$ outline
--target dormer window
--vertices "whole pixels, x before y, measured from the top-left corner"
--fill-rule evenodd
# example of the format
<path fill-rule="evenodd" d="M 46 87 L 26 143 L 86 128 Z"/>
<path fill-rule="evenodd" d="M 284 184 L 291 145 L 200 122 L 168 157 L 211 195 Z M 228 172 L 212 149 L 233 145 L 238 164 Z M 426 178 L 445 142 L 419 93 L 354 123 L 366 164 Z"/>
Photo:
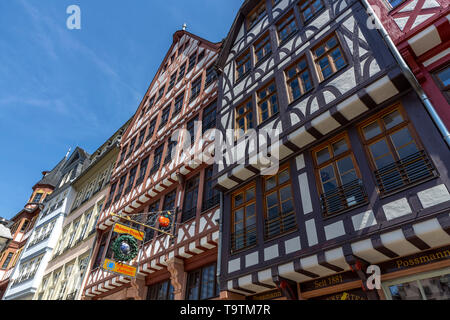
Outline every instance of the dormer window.
<path fill-rule="evenodd" d="M 266 13 L 266 9 L 265 0 L 262 0 L 257 6 L 257 7 L 252 10 L 247 16 L 247 30 L 250 30 Z"/>
<path fill-rule="evenodd" d="M 32 203 L 39 203 L 41 201 L 43 194 L 44 193 L 36 193 L 34 199 L 33 198 Z"/>

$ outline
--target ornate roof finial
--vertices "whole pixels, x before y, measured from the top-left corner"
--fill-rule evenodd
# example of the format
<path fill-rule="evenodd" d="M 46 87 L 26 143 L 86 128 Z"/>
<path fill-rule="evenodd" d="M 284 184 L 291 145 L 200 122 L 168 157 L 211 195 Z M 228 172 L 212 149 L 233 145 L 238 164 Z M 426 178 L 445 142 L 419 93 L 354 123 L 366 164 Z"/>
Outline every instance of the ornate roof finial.
<path fill-rule="evenodd" d="M 69 147 L 69 149 L 65 157 L 67 158 L 69 155 L 71 151 L 71 147 Z"/>
<path fill-rule="evenodd" d="M 182 29 L 184 32 L 187 28 L 187 24 L 185 23 L 184 23 Z"/>

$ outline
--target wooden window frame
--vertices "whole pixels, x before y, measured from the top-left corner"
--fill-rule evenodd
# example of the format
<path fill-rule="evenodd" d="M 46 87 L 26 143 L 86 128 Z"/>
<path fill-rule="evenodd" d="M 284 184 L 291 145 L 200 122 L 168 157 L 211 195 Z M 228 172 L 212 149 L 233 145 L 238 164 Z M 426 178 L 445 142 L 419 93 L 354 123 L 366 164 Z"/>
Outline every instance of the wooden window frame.
<path fill-rule="evenodd" d="M 201 211 L 203 212 L 211 209 L 219 205 L 220 199 L 220 195 L 219 191 L 215 188 L 213 188 L 213 166 L 205 167 L 205 171 L 203 185 L 203 199 Z M 212 193 L 212 197 L 208 195 L 210 194 L 208 193 Z"/>
<path fill-rule="evenodd" d="M 311 153 L 313 159 L 316 183 L 318 194 L 322 196 L 325 192 L 322 181 L 321 182 L 320 170 L 332 164 L 337 184 L 337 188 L 342 187 L 343 185 L 340 173 L 337 164 L 338 161 L 347 157 L 350 156 L 357 178 L 362 182 L 362 175 L 352 148 L 351 142 L 347 132 L 344 132 L 330 139 L 313 149 Z M 347 150 L 335 156 L 332 145 L 344 139 L 347 145 Z M 338 211 L 329 213 L 324 217 L 333 216 L 354 208 L 368 201 L 367 197 L 365 197 L 365 201 L 360 202 Z M 319 164 L 317 157 L 317 153 L 325 149 L 327 147 L 330 157 L 331 158 Z"/>
<path fill-rule="evenodd" d="M 334 32 L 329 35 L 323 40 L 312 48 L 312 52 L 314 60 L 315 68 L 319 78 L 320 82 L 330 79 L 334 75 L 339 71 L 345 69 L 348 64 L 342 44 L 338 36 L 337 32 Z M 337 69 L 334 59 L 331 56 L 331 52 L 337 48 L 339 48 L 344 64 L 340 69 Z M 319 62 L 323 57 L 327 57 L 329 66 L 332 72 L 329 76 L 325 77 L 324 76 Z M 316 50 L 320 47 L 324 45 L 334 37 L 336 40 L 336 45 L 330 48 L 325 49 L 324 53 L 319 56 L 316 55 Z"/>
<path fill-rule="evenodd" d="M 183 91 L 182 93 L 177 96 L 176 97 L 174 101 L 174 110 L 172 113 L 172 117 L 180 113 L 182 109 L 184 104 L 185 92 Z"/>
<path fill-rule="evenodd" d="M 256 186 L 256 182 L 252 182 L 235 191 L 231 195 L 231 228 L 230 226 L 231 235 L 236 235 L 236 226 L 235 215 L 238 210 L 244 209 L 243 219 L 242 219 L 244 234 L 244 242 L 243 247 L 236 249 L 235 246 L 235 241 L 233 241 L 233 237 L 230 237 L 231 246 L 230 244 L 231 252 L 234 253 L 239 252 L 250 248 L 257 245 L 258 239 L 257 241 L 258 227 L 257 219 L 258 215 L 256 205 L 257 199 Z M 255 231 L 255 243 L 248 246 L 246 245 L 247 241 L 247 227 L 248 229 L 247 222 L 248 218 L 253 216 L 247 217 L 246 211 L 246 207 L 253 204 L 255 207 L 255 211 L 254 215 L 255 219 L 255 225 L 250 227 L 250 231 L 254 229 Z M 246 197 L 246 192 L 251 189 L 255 190 L 253 199 L 247 200 Z M 236 205 L 235 201 L 235 197 L 240 194 L 244 195 L 243 196 L 243 201 L 240 205 Z"/>
<path fill-rule="evenodd" d="M 433 72 L 432 71 L 432 75 L 436 83 L 442 94 L 445 98 L 450 105 L 450 85 L 446 86 L 444 84 L 439 77 L 438 74 L 442 72 L 447 69 L 450 69 L 450 63 L 446 63 L 448 64 L 444 66 Z"/>
<path fill-rule="evenodd" d="M 270 31 L 268 31 L 260 37 L 253 45 L 253 49 L 255 62 L 255 65 L 257 65 L 266 59 L 266 58 L 272 54 L 272 45 L 271 40 Z M 259 59 L 257 52 L 260 52 L 258 51 L 263 51 L 263 55 Z M 269 48 L 267 48 L 267 44 L 269 44 Z"/>
<path fill-rule="evenodd" d="M 279 44 L 280 45 L 281 45 L 287 41 L 299 30 L 299 26 L 296 18 L 294 10 L 293 9 L 289 11 L 280 19 L 275 23 Z M 292 21 L 293 22 L 295 23 L 295 30 L 293 29 L 288 33 L 284 39 L 281 38 L 281 31 L 286 29 L 290 29 Z M 281 25 L 283 27 L 280 29 Z"/>
<path fill-rule="evenodd" d="M 153 136 L 155 132 L 157 120 L 157 117 L 154 117 L 149 123 L 149 127 L 146 139 L 145 139 L 146 141 L 150 140 Z"/>
<path fill-rule="evenodd" d="M 303 56 L 294 63 L 289 66 L 289 67 L 285 69 L 285 73 L 286 83 L 289 99 L 289 104 L 299 99 L 309 92 L 311 92 L 314 88 L 314 83 L 312 77 L 311 69 L 308 63 L 306 56 Z M 291 85 L 290 84 L 297 79 L 299 84 L 300 94 L 297 98 L 294 98 Z M 311 89 L 307 89 L 301 76 L 307 71 L 311 86 Z M 295 76 L 289 77 L 289 71 L 293 69 L 294 67 L 296 70 Z M 301 69 L 297 66 L 304 60 L 306 67 Z"/>
<path fill-rule="evenodd" d="M 182 223 L 190 220 L 196 217 L 196 214 L 199 208 L 198 207 L 198 200 L 200 193 L 200 189 L 201 183 L 200 178 L 200 174 L 198 173 L 186 181 L 185 186 L 183 204 L 183 208 L 181 217 L 181 221 Z M 187 202 L 187 197 L 188 193 L 192 192 L 196 191 L 196 197 L 192 199 L 191 208 L 187 210 L 186 209 L 188 203 Z M 190 183 L 193 182 L 192 186 L 188 188 L 188 184 Z"/>
<path fill-rule="evenodd" d="M 195 99 L 200 96 L 202 89 L 202 75 L 199 76 L 199 77 L 192 81 L 190 97 L 190 100 L 188 101 L 192 102 Z"/>
<path fill-rule="evenodd" d="M 186 72 L 186 63 L 182 64 L 184 65 L 181 65 L 179 69 L 177 78 L 176 83 L 179 83 L 184 76 Z"/>
<path fill-rule="evenodd" d="M 258 118 L 258 122 L 259 124 L 263 123 L 279 113 L 280 112 L 279 107 L 280 109 L 278 98 L 276 83 L 275 79 L 266 85 L 261 89 L 257 91 L 257 95 L 258 103 L 257 101 Z M 265 119 L 263 119 L 261 105 L 266 102 L 267 102 L 268 117 Z M 273 103 L 271 98 L 275 95 L 276 97 L 276 104 L 277 110 L 275 113 L 273 110 Z M 264 98 L 260 98 L 260 93 L 264 92 L 265 91 L 266 91 L 266 95 Z M 269 89 L 273 85 L 274 89 L 271 93 Z"/>
<path fill-rule="evenodd" d="M 267 13 L 266 0 L 261 0 L 246 16 L 246 27 L 247 31 L 248 31 L 254 27 L 263 17 L 267 15 Z M 252 19 L 254 15 L 256 15 L 254 19 Z M 260 11 L 259 13 L 257 12 Z"/>
<path fill-rule="evenodd" d="M 292 184 L 292 176 L 289 163 L 288 163 L 281 166 L 276 174 L 277 175 L 263 177 L 263 181 L 262 185 L 263 189 L 262 195 L 263 197 L 262 205 L 263 203 L 264 225 L 264 238 L 267 240 L 273 239 L 297 229 L 298 228 L 297 223 L 295 205 L 295 200 L 294 202 L 295 195 L 294 190 Z M 268 217 L 267 196 L 276 192 L 277 194 L 277 204 L 280 211 L 283 203 L 289 200 L 281 201 L 280 190 L 284 188 L 289 185 L 290 187 L 292 197 L 290 199 L 292 202 L 293 210 L 289 213 L 294 215 L 295 222 L 294 226 L 288 229 L 273 235 L 270 235 L 266 228 L 266 221 L 268 221 Z M 289 179 L 281 184 L 279 182 L 279 174 L 287 169 L 289 174 Z M 266 190 L 267 179 L 268 180 L 274 177 L 276 176 L 276 186 L 268 190 Z M 282 212 L 279 212 L 278 219 L 282 218 Z"/>
<path fill-rule="evenodd" d="M 298 7 L 301 19 L 304 24 L 308 23 L 310 21 L 316 16 L 325 8 L 326 8 L 323 0 L 318 0 L 320 2 L 322 7 L 317 10 L 316 9 L 313 5 L 317 0 L 307 0 L 303 0 L 298 3 Z M 311 9 L 312 14 L 309 18 L 305 18 L 304 13 L 308 8 Z M 307 3 L 309 4 L 306 7 L 302 8 L 302 6 Z"/>
<path fill-rule="evenodd" d="M 426 154 L 424 146 L 415 129 L 404 108 L 400 102 L 398 102 L 375 114 L 357 125 L 358 131 L 366 156 L 369 160 L 369 165 L 373 172 L 374 173 L 382 168 L 377 168 L 375 161 L 370 150 L 370 146 L 384 139 L 395 164 L 400 158 L 394 145 L 389 136 L 407 127 L 412 139 L 412 143 L 414 143 L 419 151 L 425 153 L 426 160 L 430 160 L 429 169 L 433 173 L 428 179 L 419 179 L 411 184 L 406 184 L 401 187 L 392 190 L 382 191 L 378 182 L 376 184 L 380 194 L 383 196 L 389 195 L 410 187 L 414 185 L 435 177 L 435 169 L 428 155 Z M 403 122 L 397 124 L 390 129 L 386 129 L 382 118 L 396 111 L 399 112 L 403 119 Z M 383 132 L 369 139 L 366 139 L 363 129 L 376 121 Z"/>
<path fill-rule="evenodd" d="M 217 264 L 215 261 L 214 263 L 210 263 L 203 266 L 194 270 L 192 270 L 187 272 L 186 281 L 186 299 L 190 299 L 199 301 L 203 300 L 207 300 L 216 298 L 220 296 L 220 287 L 216 277 L 217 269 Z M 214 277 L 213 275 L 214 283 L 214 295 L 210 297 L 207 297 L 203 299 L 201 299 L 202 294 L 203 278 L 203 274 L 205 269 L 210 267 L 213 266 L 214 264 Z M 190 281 L 192 276 L 197 273 L 199 274 L 198 283 L 198 293 L 197 297 L 193 298 L 194 297 L 189 297 L 189 293 L 190 289 L 194 288 L 194 286 L 190 286 Z"/>
<path fill-rule="evenodd" d="M 244 134 L 248 132 L 249 129 L 253 129 L 254 127 L 253 123 L 254 119 L 253 114 L 253 101 L 250 97 L 250 99 L 248 99 L 243 103 L 236 107 L 235 108 L 235 136 L 236 140 L 241 138 L 238 133 L 239 133 L 239 129 L 241 129 L 238 124 L 238 121 L 243 118 L 245 122 L 244 126 L 245 130 L 243 130 Z M 243 114 L 239 115 L 238 114 L 237 110 L 243 106 L 247 109 Z M 249 124 L 249 120 L 248 122 L 247 115 L 252 112 L 252 119 L 250 125 Z"/>
<path fill-rule="evenodd" d="M 159 301 L 165 301 L 174 300 L 174 288 L 171 283 L 171 279 L 169 277 L 169 279 L 153 284 L 150 286 L 148 286 L 148 292 L 147 290 L 146 300 Z M 167 284 L 166 291 L 165 289 L 164 299 L 159 299 L 159 292 L 161 289 L 165 284 Z M 171 297 L 170 296 L 172 295 L 172 299 L 170 299 Z"/>
<path fill-rule="evenodd" d="M 170 112 L 171 106 L 169 105 L 163 109 L 161 113 L 161 117 L 159 126 L 158 130 L 160 130 L 169 122 L 170 118 Z"/>
<path fill-rule="evenodd" d="M 246 50 L 235 59 L 235 69 L 236 81 L 238 81 L 244 78 L 252 69 L 252 65 L 250 48 Z M 244 69 L 242 73 L 239 73 L 239 69 L 241 66 L 245 68 Z"/>

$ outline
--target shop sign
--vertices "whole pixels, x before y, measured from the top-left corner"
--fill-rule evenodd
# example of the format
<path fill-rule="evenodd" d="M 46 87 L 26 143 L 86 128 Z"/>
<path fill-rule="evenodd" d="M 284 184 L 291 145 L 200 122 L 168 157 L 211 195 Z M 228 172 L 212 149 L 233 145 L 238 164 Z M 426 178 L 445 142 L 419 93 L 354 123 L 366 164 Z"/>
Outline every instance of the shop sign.
<path fill-rule="evenodd" d="M 249 297 L 249 300 L 271 300 L 280 298 L 283 296 L 280 290 L 276 289 L 278 290 L 275 290 L 259 294 Z"/>
<path fill-rule="evenodd" d="M 361 289 L 356 289 L 354 290 L 349 290 L 328 295 L 315 298 L 313 299 L 316 300 L 368 300 L 366 293 Z"/>
<path fill-rule="evenodd" d="M 450 245 L 442 248 L 430 250 L 413 255 L 408 256 L 396 259 L 380 264 L 380 267 L 383 274 L 394 272 L 410 268 L 428 264 L 449 259 L 450 259 Z"/>
<path fill-rule="evenodd" d="M 360 279 L 357 274 L 351 271 L 337 274 L 303 283 L 300 284 L 300 288 L 301 292 L 306 292 L 338 285 L 345 283 L 361 280 Z"/>
<path fill-rule="evenodd" d="M 104 269 L 110 272 L 129 277 L 134 278 L 136 277 L 136 274 L 137 268 L 135 267 L 120 263 L 109 259 L 105 259 L 103 266 Z"/>
<path fill-rule="evenodd" d="M 120 234 L 128 234 L 134 237 L 138 240 L 142 241 L 144 238 L 144 232 L 137 230 L 121 224 L 120 223 L 116 223 L 113 231 Z"/>

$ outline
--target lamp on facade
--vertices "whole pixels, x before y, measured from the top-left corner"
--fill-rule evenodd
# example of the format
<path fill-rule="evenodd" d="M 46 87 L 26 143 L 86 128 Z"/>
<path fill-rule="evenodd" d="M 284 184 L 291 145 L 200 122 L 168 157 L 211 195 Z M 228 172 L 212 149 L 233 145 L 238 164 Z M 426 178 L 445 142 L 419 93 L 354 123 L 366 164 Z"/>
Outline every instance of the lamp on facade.
<path fill-rule="evenodd" d="M 4 250 L 4 249 L 8 244 L 11 239 L 12 241 L 12 236 L 10 230 L 7 226 L 9 222 L 3 218 L 0 218 L 0 252 Z"/>

